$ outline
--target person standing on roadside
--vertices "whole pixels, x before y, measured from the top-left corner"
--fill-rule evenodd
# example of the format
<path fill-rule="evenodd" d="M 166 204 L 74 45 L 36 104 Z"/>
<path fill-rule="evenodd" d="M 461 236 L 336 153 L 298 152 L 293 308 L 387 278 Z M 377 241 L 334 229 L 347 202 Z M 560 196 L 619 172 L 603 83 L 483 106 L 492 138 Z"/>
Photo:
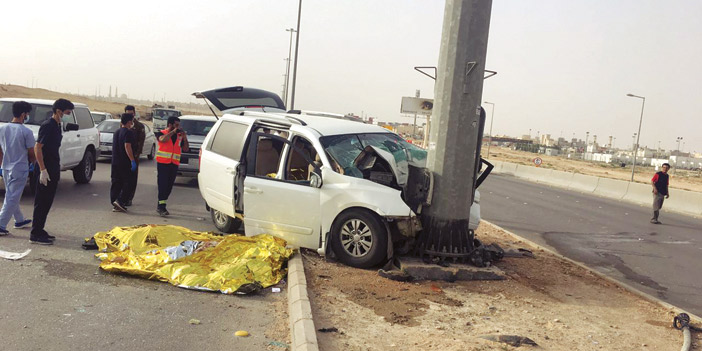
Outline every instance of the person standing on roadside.
<path fill-rule="evenodd" d="M 177 117 L 169 117 L 167 121 L 167 128 L 155 133 L 158 143 L 158 150 L 156 155 L 157 165 L 158 200 L 157 211 L 160 216 L 166 216 L 170 214 L 167 209 L 166 204 L 176 178 L 182 151 L 189 151 L 189 145 L 188 140 L 184 130 L 180 128 L 180 119 Z"/>
<path fill-rule="evenodd" d="M 34 150 L 40 173 L 37 182 L 35 197 L 32 228 L 30 238 L 31 243 L 46 245 L 52 245 L 55 237 L 47 233 L 44 228 L 48 214 L 52 206 L 60 177 L 60 159 L 59 150 L 62 140 L 61 120 L 64 115 L 70 116 L 74 108 L 74 104 L 66 99 L 57 99 L 52 106 L 53 116 L 41 124 Z"/>
<path fill-rule="evenodd" d="M 111 169 L 111 180 L 110 199 L 114 212 L 127 212 L 126 203 L 131 188 L 132 174 L 136 172 L 137 168 L 137 164 L 134 157 L 132 144 L 136 141 L 132 130 L 134 117 L 132 114 L 124 113 L 121 117 L 121 128 L 116 131 L 113 136 L 113 151 Z"/>
<path fill-rule="evenodd" d="M 662 171 L 657 172 L 654 176 L 651 181 L 652 185 L 653 199 L 653 216 L 650 222 L 654 224 L 660 224 L 662 223 L 658 220 L 659 212 L 662 207 L 665 198 L 669 198 L 669 176 L 667 173 L 671 166 L 667 163 L 662 164 Z"/>
<path fill-rule="evenodd" d="M 125 113 L 133 115 L 133 125 L 132 129 L 134 133 L 134 143 L 132 143 L 132 151 L 134 159 L 136 162 L 136 171 L 130 172 L 131 178 L 128 187 L 127 195 L 124 206 L 131 206 L 134 196 L 136 192 L 136 188 L 138 183 L 139 163 L 140 156 L 143 150 L 143 146 L 145 141 L 145 126 L 137 119 L 135 107 L 131 105 L 127 105 L 125 108 Z"/>
<path fill-rule="evenodd" d="M 22 101 L 13 102 L 12 108 L 13 118 L 11 122 L 0 127 L 0 162 L 2 166 L 0 174 L 4 179 L 6 192 L 2 208 L 0 212 L 0 236 L 8 235 L 7 226 L 11 217 L 15 219 L 14 229 L 23 228 L 31 223 L 32 219 L 25 219 L 20 207 L 19 202 L 27 181 L 28 174 L 32 170 L 35 159 L 34 150 L 35 140 L 32 131 L 22 124 L 29 118 L 32 107 L 29 103 Z"/>

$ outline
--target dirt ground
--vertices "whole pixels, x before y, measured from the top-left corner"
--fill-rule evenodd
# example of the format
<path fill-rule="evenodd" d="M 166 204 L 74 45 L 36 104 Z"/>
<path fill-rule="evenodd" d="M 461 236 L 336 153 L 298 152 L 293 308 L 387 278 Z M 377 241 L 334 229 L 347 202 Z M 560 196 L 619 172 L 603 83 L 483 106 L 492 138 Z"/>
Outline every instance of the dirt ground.
<path fill-rule="evenodd" d="M 496 265 L 504 271 L 507 279 L 502 281 L 438 282 L 396 282 L 380 277 L 375 270 L 361 270 L 326 261 L 310 251 L 303 253 L 305 266 L 320 350 L 512 350 L 516 347 L 480 338 L 487 335 L 514 335 L 531 338 L 543 350 L 679 350 L 682 343 L 682 333 L 670 327 L 674 313 L 647 301 L 577 266 L 516 240 L 504 232 L 484 223 L 478 228 L 478 236 L 484 243 L 497 242 L 504 248 L 525 248 L 534 250 L 535 258 L 506 258 Z M 694 345 L 702 342 L 701 335 L 695 335 Z M 322 328 L 337 328 L 329 332 L 320 332 Z M 520 349 L 533 348 L 522 345 Z"/>
<path fill-rule="evenodd" d="M 44 89 L 36 88 L 28 88 L 23 86 L 13 85 L 6 85 L 0 84 L 0 97 L 23 98 L 27 98 L 48 99 L 52 100 L 60 98 L 65 98 L 74 102 L 83 103 L 89 106 L 91 111 L 107 112 L 116 116 L 124 112 L 125 103 L 96 100 L 88 97 L 78 95 L 62 93 Z M 210 113 L 204 105 L 202 111 L 191 111 L 183 109 L 182 112 L 184 115 L 188 114 L 201 115 L 203 114 L 210 115 Z M 135 104 L 135 106 L 140 115 L 144 116 L 147 111 L 151 111 L 151 106 Z"/>
<path fill-rule="evenodd" d="M 541 167 L 563 171 L 572 172 L 600 177 L 623 180 L 627 181 L 631 179 L 631 165 L 621 169 L 618 165 L 572 159 L 563 156 L 549 156 L 522 151 L 512 150 L 509 147 L 491 147 L 490 158 L 494 160 L 533 166 L 533 158 L 540 157 L 543 161 Z M 671 174 L 670 187 L 679 189 L 702 192 L 702 177 L 699 172 L 684 170 L 672 170 L 668 173 Z M 637 166 L 634 181 L 641 183 L 650 184 L 650 181 L 656 171 L 653 167 L 647 167 Z"/>

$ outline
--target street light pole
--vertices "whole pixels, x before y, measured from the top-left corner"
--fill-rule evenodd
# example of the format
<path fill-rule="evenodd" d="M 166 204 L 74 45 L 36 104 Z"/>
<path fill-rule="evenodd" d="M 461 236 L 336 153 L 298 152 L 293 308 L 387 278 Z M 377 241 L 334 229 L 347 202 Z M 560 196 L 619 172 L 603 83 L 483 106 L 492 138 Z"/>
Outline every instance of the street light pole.
<path fill-rule="evenodd" d="M 486 104 L 490 104 L 492 109 L 491 116 L 491 120 L 489 134 L 489 140 L 487 153 L 486 158 L 489 159 L 490 155 L 490 149 L 492 141 L 492 128 L 494 117 L 495 104 L 490 102 L 485 101 L 484 103 Z"/>
<path fill-rule="evenodd" d="M 642 106 L 640 120 L 638 128 L 638 131 L 636 135 L 636 143 L 633 157 L 633 161 L 631 177 L 631 182 L 635 181 L 634 180 L 634 175 L 636 164 L 636 160 L 639 143 L 640 137 L 640 133 L 642 122 L 643 115 L 644 111 L 645 101 L 645 97 L 639 96 L 630 93 L 626 95 L 629 97 L 633 97 L 642 99 Z"/>
<path fill-rule="evenodd" d="M 295 29 L 291 28 L 285 30 L 290 32 L 290 36 L 289 53 L 287 60 L 286 75 L 284 87 L 284 100 L 285 106 L 287 106 L 288 100 L 288 86 L 289 82 L 290 64 L 291 59 L 292 39 L 293 35 L 296 31 Z"/>
<path fill-rule="evenodd" d="M 295 98 L 296 86 L 296 78 L 298 62 L 299 36 L 301 13 L 302 0 L 299 0 L 298 19 L 296 33 L 297 31 L 296 40 L 296 46 L 294 60 L 293 78 L 292 85 L 291 101 L 290 106 L 290 110 L 294 109 Z"/>

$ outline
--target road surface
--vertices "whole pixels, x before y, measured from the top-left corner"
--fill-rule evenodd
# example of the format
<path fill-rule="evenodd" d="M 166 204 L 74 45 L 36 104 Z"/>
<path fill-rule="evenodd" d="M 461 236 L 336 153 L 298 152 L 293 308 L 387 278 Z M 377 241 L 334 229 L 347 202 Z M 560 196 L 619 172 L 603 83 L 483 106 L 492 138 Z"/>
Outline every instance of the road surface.
<path fill-rule="evenodd" d="M 254 296 L 238 296 L 186 290 L 165 283 L 103 272 L 98 267 L 99 261 L 92 256 L 97 251 L 85 251 L 80 247 L 84 237 L 119 226 L 143 224 L 176 224 L 195 230 L 210 231 L 215 229 L 201 199 L 196 182 L 187 178 L 178 178 L 169 202 L 170 217 L 166 219 L 157 216 L 155 211 L 157 198 L 155 162 L 142 160 L 138 190 L 129 214 L 111 212 L 109 201 L 109 163 L 101 161 L 90 185 L 77 185 L 69 172 L 62 172 L 56 199 L 47 221 L 47 230 L 57 238 L 54 246 L 29 245 L 29 229 L 18 230 L 10 229 L 12 236 L 0 237 L 0 249 L 17 252 L 32 248 L 32 253 L 18 261 L 0 260 L 0 336 L 0 350 L 207 350 L 265 350 L 271 340 L 264 335 L 287 307 L 284 290 L 277 294 L 267 292 Z M 21 203 L 24 214 L 31 218 L 33 199 L 26 191 Z M 252 335 L 246 339 L 233 336 L 236 330 L 248 330 Z M 201 325 L 188 324 L 191 319 L 200 319 Z M 0 201 L 5 194 L 2 186 Z"/>
<path fill-rule="evenodd" d="M 505 175 L 490 175 L 481 187 L 481 212 L 483 218 L 528 239 L 551 248 L 565 256 L 585 264 L 594 269 L 695 314 L 702 316 L 702 219 L 665 211 L 665 204 L 660 217 L 661 225 L 650 224 L 651 210 L 647 207 L 535 183 Z M 670 196 L 676 196 L 674 188 Z"/>

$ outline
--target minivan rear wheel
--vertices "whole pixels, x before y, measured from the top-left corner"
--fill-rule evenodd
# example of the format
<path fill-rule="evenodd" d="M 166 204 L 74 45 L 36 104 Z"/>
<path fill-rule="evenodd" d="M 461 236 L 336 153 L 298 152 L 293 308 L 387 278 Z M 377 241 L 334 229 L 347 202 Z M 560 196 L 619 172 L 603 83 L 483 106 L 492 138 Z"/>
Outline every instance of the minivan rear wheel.
<path fill-rule="evenodd" d="M 369 268 L 381 263 L 386 259 L 388 241 L 387 238 L 387 230 L 377 215 L 366 210 L 360 209 L 350 209 L 338 216 L 332 225 L 331 234 L 331 245 L 339 261 L 347 265 L 358 268 Z"/>
<path fill-rule="evenodd" d="M 238 218 L 233 218 L 224 213 L 214 209 L 215 208 L 210 208 L 211 217 L 214 224 L 217 229 L 222 232 L 227 233 L 233 233 L 240 228 L 241 224 L 241 220 Z"/>
<path fill-rule="evenodd" d="M 155 144 L 152 144 L 152 146 L 150 152 L 147 156 L 148 160 L 153 160 L 155 156 L 155 148 L 156 150 Z"/>

